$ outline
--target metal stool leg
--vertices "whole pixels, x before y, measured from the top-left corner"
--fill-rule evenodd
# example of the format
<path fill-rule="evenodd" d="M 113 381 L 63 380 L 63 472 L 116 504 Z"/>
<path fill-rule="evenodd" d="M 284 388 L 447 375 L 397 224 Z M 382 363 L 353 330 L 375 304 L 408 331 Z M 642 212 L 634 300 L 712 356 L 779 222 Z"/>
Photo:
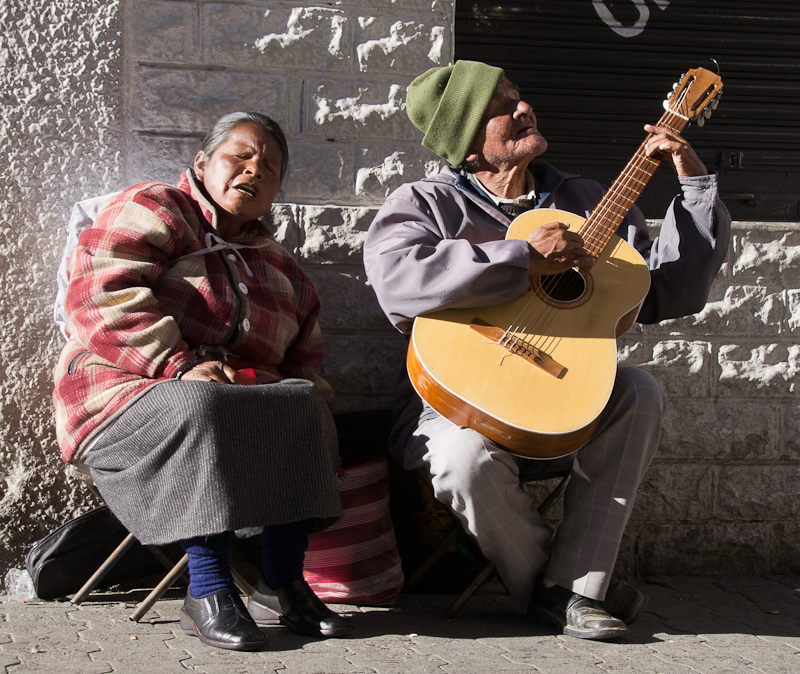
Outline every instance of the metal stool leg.
<path fill-rule="evenodd" d="M 133 621 L 138 622 L 164 593 L 170 588 L 177 578 L 181 576 L 188 566 L 188 554 L 186 554 L 139 605 L 129 619 Z"/>
<path fill-rule="evenodd" d="M 446 551 L 449 547 L 456 539 L 460 533 L 460 525 L 456 523 L 456 525 L 445 538 L 440 543 L 436 548 L 420 567 L 414 573 L 406 585 L 406 589 L 412 589 L 417 585 L 427 572 Z"/>
<path fill-rule="evenodd" d="M 158 546 L 152 545 L 147 545 L 146 548 L 151 555 L 163 566 L 166 571 L 171 571 L 175 565 L 175 561 L 167 556 Z M 181 578 L 188 587 L 189 581 L 188 573 L 183 573 Z"/>
<path fill-rule="evenodd" d="M 459 597 L 445 612 L 446 618 L 453 618 L 456 614 L 472 596 L 496 571 L 496 567 L 493 562 L 489 562 L 473 581 Z"/>
<path fill-rule="evenodd" d="M 132 534 L 128 534 L 119 545 L 71 599 L 71 603 L 79 606 L 82 602 L 108 573 L 125 553 L 135 542 L 135 538 Z"/>
<path fill-rule="evenodd" d="M 231 566 L 231 571 L 235 585 L 246 597 L 250 597 L 253 591 L 253 586 L 239 573 Z"/>
<path fill-rule="evenodd" d="M 557 499 L 561 497 L 565 491 L 571 475 L 567 474 L 562 477 L 560 482 L 548 496 L 539 506 L 537 510 L 540 516 L 544 516 L 551 508 Z"/>
<path fill-rule="evenodd" d="M 445 614 L 447 618 L 453 618 L 456 614 L 463 606 L 482 585 L 489 580 L 496 571 L 496 567 L 493 562 L 489 562 L 479 574 L 452 605 L 446 610 Z M 540 516 L 544 516 L 552 507 L 557 500 L 561 497 L 566 489 L 569 478 L 569 474 L 562 477 L 560 482 L 540 505 L 537 509 Z"/>

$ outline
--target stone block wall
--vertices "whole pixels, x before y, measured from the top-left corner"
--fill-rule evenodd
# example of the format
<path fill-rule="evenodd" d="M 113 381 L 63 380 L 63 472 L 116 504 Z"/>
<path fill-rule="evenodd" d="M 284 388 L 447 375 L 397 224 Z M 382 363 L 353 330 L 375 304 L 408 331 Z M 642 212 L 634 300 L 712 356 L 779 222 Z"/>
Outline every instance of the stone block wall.
<path fill-rule="evenodd" d="M 3 75 L 0 129 L 7 155 L 0 169 L 0 248 L 2 331 L 0 531 L 0 570 L 18 563 L 26 545 L 89 503 L 85 491 L 67 478 L 57 458 L 50 400 L 51 371 L 62 341 L 50 318 L 57 266 L 71 203 L 145 180 L 174 181 L 191 161 L 208 126 L 221 115 L 239 109 L 265 110 L 285 129 L 291 149 L 290 174 L 271 216 L 278 238 L 295 253 L 314 280 L 322 297 L 327 356 L 323 370 L 336 389 L 338 411 L 389 406 L 406 343 L 386 322 L 367 283 L 361 262 L 361 245 L 377 206 L 399 184 L 437 171 L 438 160 L 418 144 L 420 136 L 404 115 L 405 86 L 417 73 L 452 60 L 454 0 L 335 0 L 323 3 L 253 0 L 45 0 L 34 10 L 19 0 L 0 5 L 0 66 Z M 797 573 L 797 460 L 800 449 L 797 399 L 800 229 L 794 224 L 737 223 L 730 258 L 714 287 L 708 308 L 696 316 L 632 331 L 620 341 L 621 362 L 645 366 L 663 383 L 671 402 L 660 453 L 644 485 L 621 554 L 621 568 L 632 573 Z"/>
<path fill-rule="evenodd" d="M 91 194 L 102 194 L 121 186 L 124 134 L 120 111 L 123 106 L 122 29 L 118 2 L 106 0 L 47 0 L 34 6 L 18 0 L 0 3 L 0 135 L 3 159 L 0 169 L 0 309 L 2 318 L 0 352 L 0 578 L 10 564 L 18 564 L 26 546 L 67 515 L 86 504 L 86 493 L 67 481 L 57 457 L 50 396 L 55 358 L 63 342 L 51 316 L 55 289 L 55 273 L 65 238 L 65 226 L 72 203 Z"/>
<path fill-rule="evenodd" d="M 738 222 L 734 226 L 730 255 L 713 288 L 706 308 L 696 315 L 648 327 L 621 339 L 622 362 L 644 366 L 659 379 L 670 399 L 659 454 L 642 487 L 629 532 L 625 560 L 633 570 L 663 573 L 731 573 L 796 572 L 799 568 L 800 539 L 798 535 L 800 507 L 800 419 L 798 403 L 800 380 L 800 345 L 798 341 L 798 288 L 800 284 L 800 230 L 797 225 Z"/>

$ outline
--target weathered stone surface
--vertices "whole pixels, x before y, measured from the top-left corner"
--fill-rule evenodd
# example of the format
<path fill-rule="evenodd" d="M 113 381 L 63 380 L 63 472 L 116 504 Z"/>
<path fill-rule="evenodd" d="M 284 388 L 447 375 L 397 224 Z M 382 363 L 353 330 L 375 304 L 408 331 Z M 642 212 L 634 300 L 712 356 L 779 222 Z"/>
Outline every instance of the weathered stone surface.
<path fill-rule="evenodd" d="M 783 396 L 795 393 L 800 369 L 800 345 L 781 342 L 758 343 L 749 341 L 745 343 L 719 345 L 717 353 L 718 364 L 720 369 L 719 379 L 715 388 L 718 394 L 724 396 L 748 396 L 752 397 L 773 396 Z"/>
<path fill-rule="evenodd" d="M 766 226 L 753 223 L 753 227 L 747 232 L 745 223 L 741 223 L 734 231 L 732 243 L 733 252 L 731 263 L 733 277 L 747 276 L 761 276 L 784 283 L 796 283 L 800 277 L 800 231 L 789 226 L 776 225 Z"/>
<path fill-rule="evenodd" d="M 205 63 L 239 67 L 262 67 L 276 74 L 287 68 L 333 72 L 352 70 L 352 33 L 351 20 L 342 9 L 333 6 L 313 5 L 302 3 L 292 6 L 288 3 L 258 2 L 251 4 L 205 3 L 202 7 L 203 57 Z"/>
<path fill-rule="evenodd" d="M 302 224 L 305 236 L 301 250 L 301 258 L 318 263 L 327 263 L 346 262 L 360 264 L 362 247 L 369 225 L 374 217 L 375 210 L 370 208 L 341 208 L 306 206 L 301 210 Z"/>
<path fill-rule="evenodd" d="M 641 341 L 633 341 L 627 336 L 619 340 L 619 366 L 630 365 L 641 366 L 653 375 L 660 383 L 669 397 L 707 397 L 711 390 L 711 345 L 707 342 L 678 339 L 653 342 L 649 340 Z"/>
<path fill-rule="evenodd" d="M 321 305 L 320 323 L 324 334 L 330 329 L 346 332 L 386 332 L 390 324 L 380 307 L 374 292 L 368 283 L 362 266 L 337 264 L 324 266 L 309 266 L 304 270 L 312 280 L 320 297 Z"/>
<path fill-rule="evenodd" d="M 396 16 L 370 15 L 372 16 L 359 16 L 355 28 L 355 48 L 359 71 L 369 73 L 375 72 L 400 73 L 406 73 L 414 77 L 432 67 L 444 65 L 450 50 L 450 34 L 437 16 L 421 16 L 408 20 L 398 20 Z"/>
<path fill-rule="evenodd" d="M 768 525 L 772 532 L 772 537 L 770 549 L 771 561 L 769 568 L 796 569 L 800 568 L 800 521 L 785 519 L 779 522 L 773 522 Z"/>
<path fill-rule="evenodd" d="M 361 82 L 357 80 L 310 78 L 308 82 L 306 113 L 304 127 L 308 133 L 316 136 L 384 139 L 388 137 L 400 139 L 416 138 L 418 132 L 405 115 L 405 93 L 406 79 L 398 83 L 371 81 Z"/>
<path fill-rule="evenodd" d="M 716 467 L 708 465 L 664 463 L 666 464 L 652 464 L 639 491 L 632 518 L 638 521 L 645 520 L 659 522 L 686 521 L 705 521 L 711 517 L 714 505 L 714 489 L 716 477 Z"/>
<path fill-rule="evenodd" d="M 714 401 L 689 399 L 670 400 L 663 424 L 663 431 L 658 456 L 658 460 L 705 461 L 771 461 L 785 459 L 787 452 L 781 441 L 785 434 L 779 408 L 764 402 L 745 400 L 718 400 Z"/>
<path fill-rule="evenodd" d="M 523 483 L 523 489 L 531 495 L 533 507 L 538 508 L 558 484 L 561 478 L 554 478 L 552 479 Z M 563 498 L 555 501 L 550 510 L 546 513 L 545 520 L 555 525 L 559 523 L 563 516 Z"/>
<path fill-rule="evenodd" d="M 163 136 L 135 133 L 130 136 L 128 148 L 128 163 L 125 177 L 130 184 L 153 181 L 163 182 L 174 185 L 181 174 L 191 166 L 202 141 L 202 136 Z"/>
<path fill-rule="evenodd" d="M 717 468 L 716 490 L 713 515 L 715 520 L 754 521 L 777 520 L 785 519 L 796 521 L 800 512 L 800 502 L 795 498 L 800 480 L 800 465 L 722 465 Z"/>
<path fill-rule="evenodd" d="M 325 348 L 326 354 L 321 373 L 332 385 L 335 392 L 343 392 L 351 398 L 358 398 L 368 410 L 377 407 L 374 401 L 381 401 L 385 404 L 391 404 L 391 392 L 405 362 L 407 340 L 399 333 L 384 335 L 366 333 L 358 334 L 342 334 L 329 332 L 325 337 Z"/>
<path fill-rule="evenodd" d="M 432 11 L 441 13 L 442 17 L 443 23 L 447 23 L 447 16 L 453 14 L 453 4 L 452 0 L 389 0 L 389 2 L 365 3 L 364 0 L 336 0 L 335 5 L 346 7 L 351 6 L 360 8 L 362 11 L 366 8 L 371 8 L 385 10 L 387 5 L 398 10 L 411 10 Z M 405 17 L 413 13 L 404 11 L 398 15 Z"/>
<path fill-rule="evenodd" d="M 264 220 L 268 230 L 282 246 L 292 253 L 295 258 L 299 257 L 299 250 L 302 233 L 298 224 L 299 220 L 298 212 L 299 208 L 296 204 L 286 203 L 277 203 L 272 206 L 270 213 Z"/>
<path fill-rule="evenodd" d="M 284 195 L 282 199 L 299 203 L 336 203 L 353 201 L 354 150 L 349 144 L 338 142 L 318 142 L 312 143 L 289 139 L 290 162 L 288 175 L 284 185 Z"/>
<path fill-rule="evenodd" d="M 171 63 L 184 63 L 196 61 L 198 54 L 198 7 L 192 3 L 182 2 L 167 2 L 157 1 L 137 2 L 131 10 L 135 17 L 132 23 L 132 56 L 143 61 Z"/>
<path fill-rule="evenodd" d="M 355 183 L 355 194 L 366 198 L 373 202 L 379 202 L 404 183 L 430 176 L 439 171 L 442 163 L 428 150 L 417 143 L 413 145 L 373 146 L 363 148 L 356 153 L 357 169 Z"/>
<path fill-rule="evenodd" d="M 205 134 L 214 122 L 224 114 L 241 110 L 269 111 L 281 125 L 285 133 L 295 133 L 292 111 L 299 108 L 301 83 L 286 77 L 269 74 L 228 72 L 219 70 L 158 68 L 142 67 L 137 70 L 137 76 L 132 84 L 135 103 L 131 110 L 133 128 L 142 130 Z"/>
<path fill-rule="evenodd" d="M 787 312 L 785 291 L 777 284 L 755 285 L 734 283 L 716 284 L 708 303 L 702 311 L 690 317 L 670 322 L 672 327 L 681 325 L 684 333 L 700 332 L 716 335 L 769 335 L 786 333 L 788 329 L 786 321 Z"/>
<path fill-rule="evenodd" d="M 625 536 L 636 545 L 637 572 L 642 574 L 661 573 L 665 568 L 677 574 L 715 575 L 723 572 L 740 575 L 761 575 L 764 569 L 772 567 L 772 553 L 775 537 L 772 532 L 772 525 L 758 522 L 722 522 L 697 521 L 693 522 L 633 522 Z"/>
<path fill-rule="evenodd" d="M 788 315 L 787 319 L 788 331 L 793 334 L 797 334 L 800 330 L 800 290 L 791 289 L 786 292 L 786 303 L 788 310 Z"/>
<path fill-rule="evenodd" d="M 783 456 L 795 460 L 800 461 L 800 403 L 796 400 L 792 400 L 781 408 L 783 420 L 783 425 L 781 437 L 782 440 L 781 447 L 783 451 Z"/>
<path fill-rule="evenodd" d="M 106 193 L 122 186 L 124 132 L 121 124 L 124 95 L 121 79 L 121 23 L 119 2 L 51 0 L 34 5 L 12 1 L 0 4 L 2 105 L 0 109 L 0 135 L 4 140 L 4 158 L 0 173 L 0 312 L 3 317 L 0 350 L 0 577 L 10 565 L 19 566 L 26 547 L 91 499 L 83 489 L 65 479 L 56 444 L 51 401 L 52 371 L 63 340 L 52 320 L 56 270 L 66 237 L 65 230 L 73 202 L 89 196 Z"/>

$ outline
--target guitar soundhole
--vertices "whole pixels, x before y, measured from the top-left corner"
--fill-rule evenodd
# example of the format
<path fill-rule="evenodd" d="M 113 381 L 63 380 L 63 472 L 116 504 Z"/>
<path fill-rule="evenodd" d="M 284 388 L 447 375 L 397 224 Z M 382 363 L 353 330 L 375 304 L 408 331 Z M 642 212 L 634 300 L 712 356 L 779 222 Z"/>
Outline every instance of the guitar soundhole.
<path fill-rule="evenodd" d="M 558 274 L 538 276 L 534 284 L 534 288 L 538 296 L 548 303 L 570 308 L 584 303 L 589 297 L 592 285 L 591 277 L 575 269 Z"/>

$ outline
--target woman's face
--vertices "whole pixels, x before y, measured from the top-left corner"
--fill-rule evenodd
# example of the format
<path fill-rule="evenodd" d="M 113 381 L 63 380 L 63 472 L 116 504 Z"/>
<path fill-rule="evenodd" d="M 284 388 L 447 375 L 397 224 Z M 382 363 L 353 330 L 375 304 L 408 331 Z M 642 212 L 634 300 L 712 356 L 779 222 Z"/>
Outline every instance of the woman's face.
<path fill-rule="evenodd" d="M 193 170 L 218 208 L 218 227 L 224 236 L 234 236 L 239 232 L 242 224 L 257 219 L 269 209 L 280 187 L 282 152 L 274 135 L 255 124 L 243 123 L 233 128 L 223 143 L 209 156 L 200 150 L 195 158 Z"/>

